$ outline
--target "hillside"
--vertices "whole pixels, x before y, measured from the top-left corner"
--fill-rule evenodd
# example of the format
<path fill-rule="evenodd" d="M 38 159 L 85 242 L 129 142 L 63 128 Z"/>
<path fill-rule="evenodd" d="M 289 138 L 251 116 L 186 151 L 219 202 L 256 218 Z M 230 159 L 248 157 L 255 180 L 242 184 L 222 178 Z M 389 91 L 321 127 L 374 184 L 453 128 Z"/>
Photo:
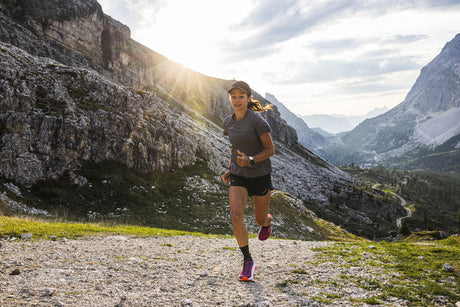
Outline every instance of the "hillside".
<path fill-rule="evenodd" d="M 0 0 L 0 138 L 0 188 L 2 201 L 11 207 L 40 209 L 52 216 L 74 220 L 86 219 L 134 222 L 144 225 L 175 227 L 181 229 L 228 233 L 231 228 L 227 210 L 227 187 L 220 182 L 220 174 L 227 167 L 229 158 L 228 141 L 222 135 L 221 121 L 232 111 L 226 91 L 233 81 L 211 78 L 190 70 L 130 39 L 130 29 L 105 15 L 95 0 L 61 1 L 47 0 L 39 6 L 32 0 L 17 2 Z M 395 199 L 382 199 L 371 191 L 363 192 L 360 183 L 298 143 L 296 132 L 280 116 L 278 109 L 263 114 L 271 126 L 277 154 L 272 161 L 274 169 L 273 180 L 278 190 L 293 196 L 294 201 L 279 211 L 280 237 L 308 238 L 306 218 L 312 208 L 324 219 L 334 218 L 335 223 L 360 235 L 371 237 L 386 237 L 389 232 L 397 231 L 395 220 L 406 212 Z M 288 226 L 294 221 L 299 223 L 294 233 Z M 265 103 L 269 103 L 256 92 L 256 98 Z"/>
<path fill-rule="evenodd" d="M 342 168 L 349 173 L 360 177 L 365 181 L 386 191 L 393 191 L 397 193 L 408 202 L 409 208 L 412 212 L 411 217 L 404 219 L 409 231 L 413 232 L 426 231 L 440 231 L 450 234 L 460 232 L 460 194 L 458 193 L 460 185 L 460 174 L 448 174 L 438 173 L 422 170 L 400 170 L 380 168 L 370 169 L 363 169 L 346 167 Z"/>

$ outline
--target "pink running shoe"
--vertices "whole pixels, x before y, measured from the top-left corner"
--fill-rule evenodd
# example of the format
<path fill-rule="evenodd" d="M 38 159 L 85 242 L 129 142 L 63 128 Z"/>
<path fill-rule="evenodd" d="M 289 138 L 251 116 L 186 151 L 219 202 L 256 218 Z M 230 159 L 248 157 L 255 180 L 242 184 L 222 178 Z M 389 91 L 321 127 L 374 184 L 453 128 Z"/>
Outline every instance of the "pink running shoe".
<path fill-rule="evenodd" d="M 256 271 L 257 267 L 255 263 L 252 259 L 245 259 L 244 262 L 243 269 L 240 275 L 239 276 L 239 280 L 242 281 L 249 282 L 247 281 L 252 281 L 253 279 L 254 272 Z"/>
<path fill-rule="evenodd" d="M 271 224 L 267 227 L 260 227 L 258 234 L 258 238 L 260 241 L 264 241 L 268 239 L 270 237 L 271 231 Z M 271 214 L 270 215 L 271 217 Z"/>

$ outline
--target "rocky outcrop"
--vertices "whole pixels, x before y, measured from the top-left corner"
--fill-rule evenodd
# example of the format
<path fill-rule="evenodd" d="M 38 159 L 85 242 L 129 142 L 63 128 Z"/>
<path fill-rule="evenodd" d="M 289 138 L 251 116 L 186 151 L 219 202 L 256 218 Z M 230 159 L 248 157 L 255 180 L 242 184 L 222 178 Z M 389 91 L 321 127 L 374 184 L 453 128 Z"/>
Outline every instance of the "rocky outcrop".
<path fill-rule="evenodd" d="M 68 1 L 58 4 L 53 1 L 45 1 L 43 5 L 39 5 L 32 0 L 18 1 L 11 1 L 1 0 L 0 5 L 2 22 L 5 26 L 4 30 L 0 32 L 1 41 L 17 46 L 33 55 L 52 58 L 63 64 L 71 66 L 87 67 L 98 71 L 114 81 L 139 89 L 152 89 L 159 85 L 165 89 L 204 105 L 211 112 L 222 109 L 216 107 L 216 103 L 226 102 L 227 97 L 222 89 L 227 88 L 229 81 L 213 79 L 187 69 L 131 39 L 129 28 L 103 13 L 99 4 L 92 0 Z M 54 8 L 44 12 L 48 6 Z M 228 106 L 225 111 L 230 111 Z"/>
<path fill-rule="evenodd" d="M 139 91 L 115 84 L 88 70 L 69 67 L 45 58 L 36 58 L 15 47 L 0 44 L 0 75 L 1 89 L 0 116 L 1 128 L 0 174 L 4 177 L 15 180 L 23 184 L 30 185 L 41 179 L 57 178 L 65 172 L 72 172 L 79 168 L 79 164 L 84 161 L 99 162 L 105 160 L 119 161 L 131 167 L 148 171 L 156 169 L 167 171 L 174 166 L 181 167 L 196 162 L 196 152 L 209 153 L 203 144 L 209 145 L 209 139 L 205 141 L 200 131 L 199 123 L 191 119 L 180 104 L 168 103 L 153 94 Z"/>

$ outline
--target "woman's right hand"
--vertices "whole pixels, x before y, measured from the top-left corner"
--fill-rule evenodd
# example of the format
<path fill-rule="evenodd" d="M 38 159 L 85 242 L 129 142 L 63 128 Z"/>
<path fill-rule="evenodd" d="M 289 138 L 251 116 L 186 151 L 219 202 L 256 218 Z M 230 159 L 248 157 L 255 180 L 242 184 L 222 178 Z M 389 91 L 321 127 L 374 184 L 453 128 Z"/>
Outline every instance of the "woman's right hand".
<path fill-rule="evenodd" d="M 230 170 L 227 170 L 221 177 L 224 183 L 229 183 L 230 181 Z"/>

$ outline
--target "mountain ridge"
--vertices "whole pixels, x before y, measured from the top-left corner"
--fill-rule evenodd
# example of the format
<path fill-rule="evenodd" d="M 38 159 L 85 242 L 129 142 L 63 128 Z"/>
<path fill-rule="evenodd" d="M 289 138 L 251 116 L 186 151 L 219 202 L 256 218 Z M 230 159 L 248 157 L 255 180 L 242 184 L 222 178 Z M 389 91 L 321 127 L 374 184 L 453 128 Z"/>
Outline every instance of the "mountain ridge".
<path fill-rule="evenodd" d="M 326 141 L 324 137 L 318 133 L 314 131 L 300 118 L 289 110 L 284 104 L 277 100 L 275 96 L 269 93 L 265 93 L 265 98 L 271 103 L 276 106 L 280 113 L 281 118 L 282 118 L 292 127 L 296 130 L 299 142 L 307 148 L 311 148 L 317 150 L 321 148 Z"/>
<path fill-rule="evenodd" d="M 349 116 L 337 114 L 329 115 L 331 114 L 316 114 L 300 116 L 307 124 L 313 128 L 320 128 L 328 133 L 335 134 L 352 130 L 354 128 L 360 123 L 366 119 L 375 117 L 388 111 L 389 109 L 385 106 L 373 109 L 364 115 L 357 115 Z"/>

